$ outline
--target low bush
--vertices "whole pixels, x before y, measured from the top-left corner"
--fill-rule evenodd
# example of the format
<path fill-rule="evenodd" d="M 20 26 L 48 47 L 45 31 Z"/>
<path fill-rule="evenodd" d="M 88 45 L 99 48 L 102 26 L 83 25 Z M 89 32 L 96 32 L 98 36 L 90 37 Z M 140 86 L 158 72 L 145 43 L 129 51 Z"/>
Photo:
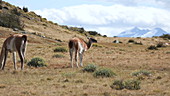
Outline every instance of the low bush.
<path fill-rule="evenodd" d="M 159 42 L 156 47 L 160 48 L 161 47 L 166 47 L 163 42 Z"/>
<path fill-rule="evenodd" d="M 4 13 L 0 14 L 0 26 L 4 27 L 13 28 L 17 28 L 22 30 L 24 26 L 24 23 L 21 21 L 19 16 L 18 16 L 19 14 L 20 13 L 16 13 L 14 14 L 9 12 L 2 12 Z M 14 12 L 18 12 L 19 11 L 13 10 Z M 16 14 L 17 14 L 18 14 L 17 16 Z"/>
<path fill-rule="evenodd" d="M 156 46 L 152 45 L 150 46 L 146 49 L 153 50 L 158 50 L 158 48 Z"/>
<path fill-rule="evenodd" d="M 123 83 L 126 85 L 124 85 L 126 89 L 133 90 L 139 90 L 141 88 L 140 85 L 141 82 L 138 80 L 128 80 Z"/>
<path fill-rule="evenodd" d="M 127 81 L 119 80 L 115 80 L 110 87 L 113 89 L 120 90 L 125 89 L 123 88 L 130 90 L 138 90 L 142 87 L 140 87 L 141 82 L 138 80 L 125 80 Z"/>
<path fill-rule="evenodd" d="M 56 57 L 54 58 L 64 58 L 65 56 L 61 54 L 56 54 L 52 56 L 54 57 L 52 58 Z"/>
<path fill-rule="evenodd" d="M 90 64 L 88 65 L 83 68 L 83 72 L 92 72 L 96 71 L 97 66 L 93 64 Z"/>
<path fill-rule="evenodd" d="M 111 86 L 110 86 L 112 89 L 121 90 L 125 88 L 123 80 L 115 80 Z"/>
<path fill-rule="evenodd" d="M 131 39 L 127 42 L 130 43 L 135 43 L 135 41 Z"/>
<path fill-rule="evenodd" d="M 11 13 L 16 15 L 19 16 L 21 15 L 21 13 L 17 8 L 13 8 L 11 11 Z"/>
<path fill-rule="evenodd" d="M 29 66 L 38 67 L 43 67 L 48 65 L 46 64 L 44 59 L 37 57 L 34 58 L 32 58 L 31 61 L 29 61 L 27 65 Z"/>
<path fill-rule="evenodd" d="M 103 36 L 101 34 L 95 31 L 88 31 L 86 32 L 90 34 L 88 35 L 99 36 Z"/>
<path fill-rule="evenodd" d="M 67 49 L 64 47 L 58 47 L 54 49 L 54 52 L 67 52 Z"/>
<path fill-rule="evenodd" d="M 141 70 L 139 71 L 134 72 L 133 71 L 132 76 L 140 76 L 141 75 L 148 76 L 152 75 L 150 74 L 152 73 L 146 70 Z"/>
<path fill-rule="evenodd" d="M 28 12 L 28 8 L 27 7 L 23 7 L 23 11 L 26 12 Z"/>
<path fill-rule="evenodd" d="M 117 75 L 110 69 L 105 68 L 101 68 L 101 69 L 96 70 L 93 75 L 95 77 L 112 77 Z"/>

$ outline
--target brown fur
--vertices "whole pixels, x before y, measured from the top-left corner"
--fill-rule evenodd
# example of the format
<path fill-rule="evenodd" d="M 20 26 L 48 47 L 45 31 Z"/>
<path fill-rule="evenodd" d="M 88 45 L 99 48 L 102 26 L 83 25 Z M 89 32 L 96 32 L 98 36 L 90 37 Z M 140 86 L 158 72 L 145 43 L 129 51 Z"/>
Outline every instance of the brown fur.
<path fill-rule="evenodd" d="M 89 41 L 87 44 L 83 39 L 75 37 L 71 39 L 70 39 L 69 43 L 68 46 L 69 44 L 69 49 L 71 61 L 71 65 L 73 68 L 73 52 L 75 52 L 75 60 L 77 64 L 77 67 L 79 67 L 79 65 L 77 61 L 78 61 L 77 58 L 78 60 L 78 55 L 80 60 L 80 65 L 83 66 L 82 59 L 83 59 L 83 55 L 84 51 L 87 51 L 91 46 L 94 41 L 97 42 L 96 40 L 92 38 L 88 38 L 89 40 Z"/>

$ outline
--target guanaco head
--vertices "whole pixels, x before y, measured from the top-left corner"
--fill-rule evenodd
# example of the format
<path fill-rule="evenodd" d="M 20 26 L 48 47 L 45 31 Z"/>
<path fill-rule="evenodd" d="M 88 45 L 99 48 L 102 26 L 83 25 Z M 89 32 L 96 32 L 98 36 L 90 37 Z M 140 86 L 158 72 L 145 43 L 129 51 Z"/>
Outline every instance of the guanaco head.
<path fill-rule="evenodd" d="M 91 38 L 89 38 L 90 42 L 95 43 L 97 43 L 97 40 L 93 38 L 89 37 Z"/>
<path fill-rule="evenodd" d="M 86 39 L 90 39 L 88 40 L 92 43 L 97 43 L 97 40 L 91 37 L 90 37 L 86 34 L 84 35 L 88 38 Z"/>

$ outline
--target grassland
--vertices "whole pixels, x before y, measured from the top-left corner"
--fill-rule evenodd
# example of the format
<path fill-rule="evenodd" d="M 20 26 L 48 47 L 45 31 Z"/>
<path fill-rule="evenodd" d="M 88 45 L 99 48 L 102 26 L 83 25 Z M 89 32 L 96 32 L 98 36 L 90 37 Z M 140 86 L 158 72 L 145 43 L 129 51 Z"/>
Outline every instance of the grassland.
<path fill-rule="evenodd" d="M 164 41 L 163 39 L 157 38 L 111 38 L 95 37 L 99 43 L 91 48 L 85 53 L 84 60 L 84 66 L 90 64 L 94 64 L 101 68 L 109 68 L 118 75 L 114 77 L 104 78 L 95 78 L 92 73 L 82 72 L 82 68 L 70 68 L 69 54 L 68 52 L 58 53 L 54 52 L 55 47 L 63 47 L 67 48 L 67 40 L 62 40 L 65 42 L 52 42 L 43 38 L 30 34 L 28 34 L 29 38 L 28 46 L 26 56 L 26 62 L 30 61 L 34 57 L 42 57 L 47 62 L 48 66 L 42 68 L 38 68 L 28 67 L 25 63 L 25 70 L 20 72 L 20 65 L 18 59 L 18 70 L 15 71 L 13 68 L 12 59 L 11 55 L 8 56 L 7 63 L 4 71 L 0 71 L 0 95 L 3 96 L 169 96 L 170 94 L 170 74 L 170 62 L 169 64 L 170 56 L 169 52 L 170 47 L 160 48 L 157 50 L 146 50 L 150 43 L 156 44 L 157 40 Z M 110 86 L 114 80 L 131 80 L 138 79 L 142 82 L 140 83 L 141 89 L 137 90 L 129 90 L 125 89 L 121 90 L 112 89 Z M 132 76 L 133 72 L 139 71 L 140 70 L 146 70 L 152 73 L 150 76 L 144 76 L 140 77 Z M 134 40 L 143 42 L 143 45 L 127 44 L 129 39 L 134 39 Z M 121 44 L 115 44 L 111 42 L 118 39 L 124 42 Z M 61 54 L 65 57 L 61 58 L 56 58 L 52 57 L 56 54 Z M 5 38 L 0 38 L 1 45 Z"/>
<path fill-rule="evenodd" d="M 70 68 L 69 52 L 53 52 L 58 47 L 66 48 L 68 51 L 68 40 L 75 36 L 82 38 L 87 41 L 86 37 L 78 32 L 72 31 L 65 29 L 60 26 L 37 16 L 32 12 L 28 13 L 22 13 L 25 14 L 21 18 L 24 22 L 24 32 L 21 33 L 27 33 L 28 37 L 28 43 L 26 55 L 25 68 L 22 72 L 20 69 L 20 61 L 18 57 L 17 61 L 18 70 L 14 70 L 12 60 L 12 56 L 10 53 L 8 56 L 7 63 L 4 71 L 0 70 L 0 96 L 170 96 L 170 46 L 159 48 L 156 50 L 148 50 L 147 48 L 151 45 L 155 45 L 160 42 L 170 42 L 161 38 L 128 38 L 110 37 L 92 36 L 99 41 L 93 47 L 86 52 L 85 51 L 83 62 L 85 67 L 89 64 L 94 64 L 98 66 L 98 68 L 108 68 L 112 70 L 117 75 L 113 77 L 103 78 L 97 78 L 93 76 L 93 73 L 83 72 L 82 69 L 84 68 L 76 68 L 76 64 L 74 68 Z M 138 80 L 141 82 L 139 90 L 131 90 L 127 89 L 119 90 L 113 89 L 109 86 L 116 80 Z M 47 63 L 47 67 L 43 67 L 37 68 L 27 66 L 27 64 L 33 57 L 40 57 L 44 59 Z M 0 27 L 0 49 L 3 43 L 3 41 L 11 34 L 15 34 L 19 32 L 8 28 Z M 149 72 L 151 75 L 145 76 L 145 75 L 133 76 L 134 72 L 136 73 L 141 72 Z M 130 44 L 127 42 L 131 39 L 137 42 L 142 42 L 143 45 L 135 44 Z M 119 44 L 111 43 L 115 40 L 119 40 L 124 43 Z"/>

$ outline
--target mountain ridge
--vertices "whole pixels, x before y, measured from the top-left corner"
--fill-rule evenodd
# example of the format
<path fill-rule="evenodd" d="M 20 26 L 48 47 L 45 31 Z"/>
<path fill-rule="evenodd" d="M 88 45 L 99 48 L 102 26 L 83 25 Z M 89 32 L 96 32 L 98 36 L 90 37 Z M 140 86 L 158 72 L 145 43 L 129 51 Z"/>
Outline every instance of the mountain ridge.
<path fill-rule="evenodd" d="M 170 34 L 161 28 L 157 27 L 158 28 L 148 29 L 144 29 L 136 27 L 135 27 L 129 30 L 124 31 L 119 34 L 118 33 L 118 37 L 147 37 L 160 36 L 164 34 Z"/>

